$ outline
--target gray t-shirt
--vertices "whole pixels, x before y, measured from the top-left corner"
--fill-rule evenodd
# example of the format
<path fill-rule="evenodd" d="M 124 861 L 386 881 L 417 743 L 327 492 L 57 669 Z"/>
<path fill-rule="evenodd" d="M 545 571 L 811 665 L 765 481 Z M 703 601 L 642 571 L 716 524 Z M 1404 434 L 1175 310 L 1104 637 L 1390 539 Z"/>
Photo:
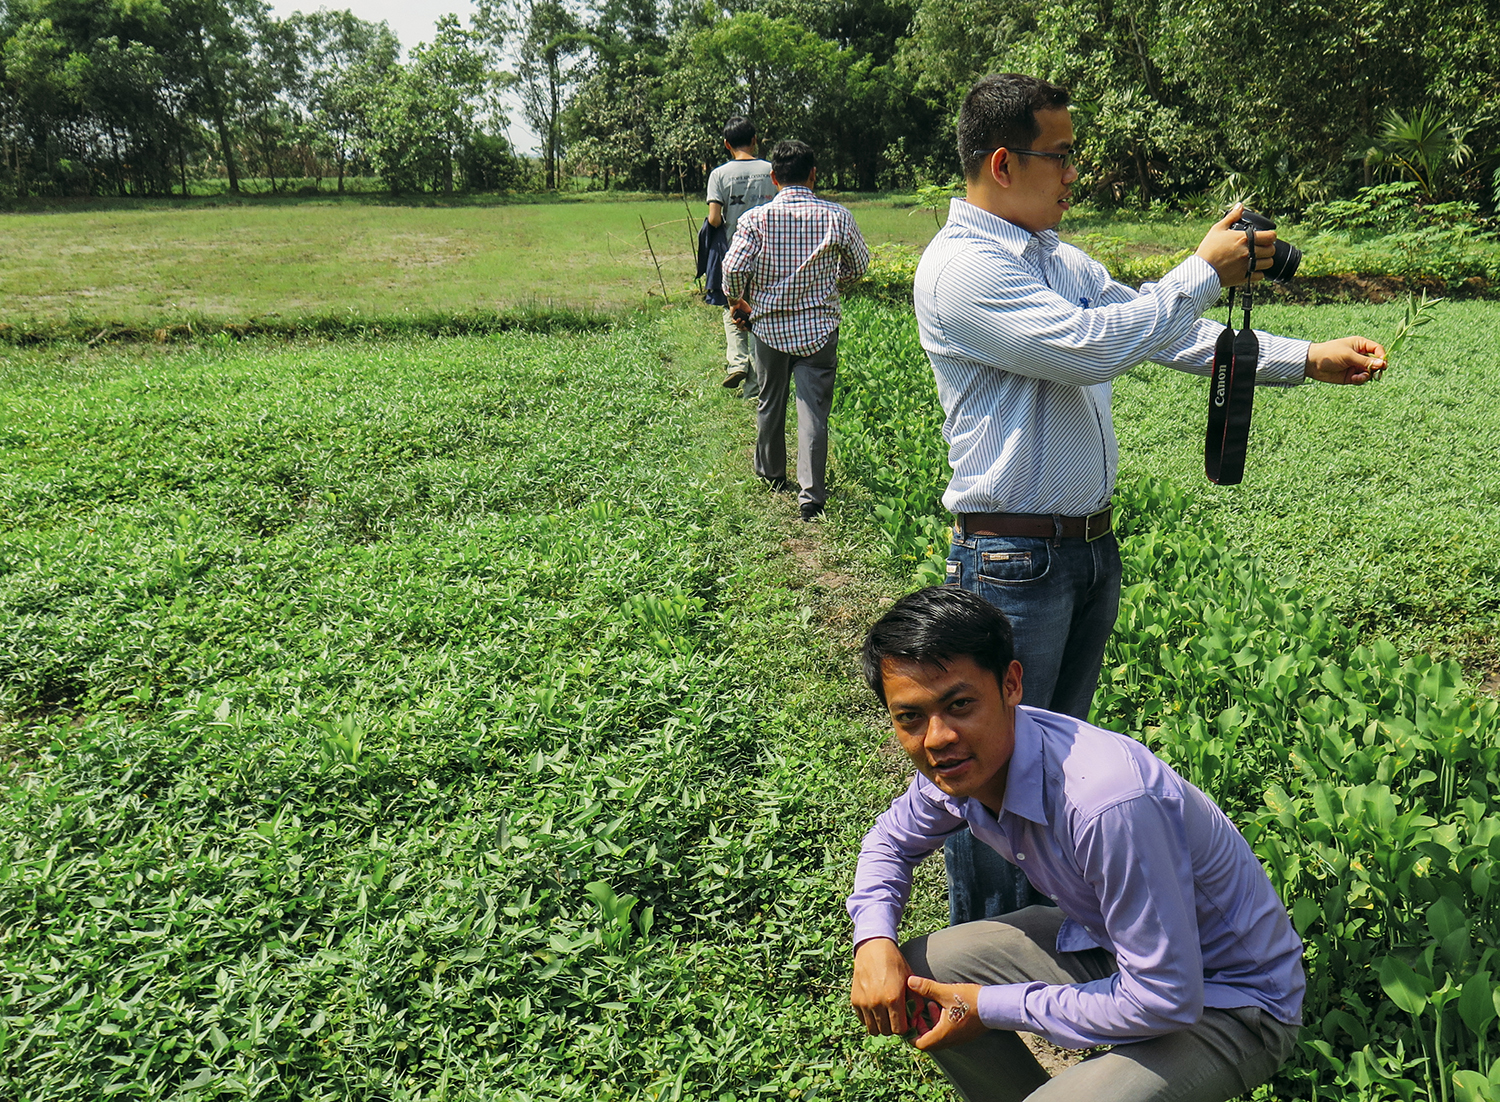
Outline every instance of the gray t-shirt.
<path fill-rule="evenodd" d="M 771 180 L 771 164 L 763 159 L 746 160 L 732 160 L 715 168 L 710 174 L 707 186 L 707 201 L 722 203 L 726 240 L 732 240 L 739 217 L 747 210 L 770 201 L 777 194 Z"/>

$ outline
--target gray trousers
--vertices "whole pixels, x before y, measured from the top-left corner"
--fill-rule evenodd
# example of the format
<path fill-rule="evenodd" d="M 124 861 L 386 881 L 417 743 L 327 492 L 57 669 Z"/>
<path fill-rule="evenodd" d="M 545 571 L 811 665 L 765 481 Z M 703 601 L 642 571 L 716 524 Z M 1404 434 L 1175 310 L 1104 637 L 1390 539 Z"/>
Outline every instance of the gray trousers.
<path fill-rule="evenodd" d="M 828 427 L 836 374 L 838 330 L 834 330 L 820 348 L 805 357 L 781 351 L 757 339 L 754 344 L 756 367 L 760 386 L 757 410 L 758 431 L 755 458 L 755 473 L 762 478 L 774 480 L 786 478 L 785 422 L 790 382 L 795 377 L 798 431 L 797 480 L 800 485 L 799 503 L 823 505 L 827 497 L 825 478 L 828 443 Z"/>
<path fill-rule="evenodd" d="M 757 374 L 752 353 L 754 342 L 752 335 L 734 324 L 731 310 L 727 307 L 722 311 L 726 340 L 726 376 L 742 370 L 746 373 L 741 394 L 748 401 L 756 399 L 759 389 Z"/>
<path fill-rule="evenodd" d="M 1049 1078 L 1015 1032 L 992 1030 L 970 1043 L 931 1054 L 967 1102 L 1078 1102 L 1226 1102 L 1267 1081 L 1291 1052 L 1300 1028 L 1282 1023 L 1256 1007 L 1229 1010 L 1207 1009 L 1194 1027 L 1146 1040 L 1117 1045 Z M 991 984 L 1039 981 L 1050 984 L 1080 983 L 1106 978 L 1117 970 L 1113 957 L 1101 948 L 1077 953 L 1058 953 L 1055 941 L 1064 916 L 1057 907 L 1032 906 L 1011 914 L 948 928 L 904 944 L 901 949 L 914 972 L 941 982 Z"/>

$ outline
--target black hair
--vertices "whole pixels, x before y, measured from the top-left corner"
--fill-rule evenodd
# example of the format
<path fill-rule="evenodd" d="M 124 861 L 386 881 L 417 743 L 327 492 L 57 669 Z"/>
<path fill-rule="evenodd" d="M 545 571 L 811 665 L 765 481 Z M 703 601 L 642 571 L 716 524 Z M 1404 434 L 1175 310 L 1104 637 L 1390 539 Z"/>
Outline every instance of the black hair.
<path fill-rule="evenodd" d="M 806 183 L 816 165 L 816 155 L 812 147 L 798 140 L 781 140 L 773 147 L 770 157 L 773 173 L 778 183 L 783 186 Z"/>
<path fill-rule="evenodd" d="M 967 656 L 981 667 L 994 673 L 1001 687 L 1014 656 L 1012 628 L 1004 613 L 977 595 L 954 586 L 935 586 L 914 592 L 902 598 L 868 630 L 862 652 L 862 670 L 867 684 L 884 705 L 886 701 L 883 679 L 883 661 L 888 658 L 905 659 L 946 669 L 946 661 Z"/>
<path fill-rule="evenodd" d="M 737 115 L 730 118 L 726 123 L 722 133 L 724 141 L 733 149 L 741 149 L 749 147 L 756 140 L 757 133 L 754 124 L 746 117 Z"/>
<path fill-rule="evenodd" d="M 1034 77 L 1020 74 L 987 75 L 973 86 L 966 95 L 960 110 L 957 132 L 959 156 L 965 178 L 971 180 L 977 179 L 988 155 L 980 151 L 1002 148 L 1029 148 L 1041 131 L 1034 114 L 1038 110 L 1066 108 L 1071 100 L 1067 88 Z"/>

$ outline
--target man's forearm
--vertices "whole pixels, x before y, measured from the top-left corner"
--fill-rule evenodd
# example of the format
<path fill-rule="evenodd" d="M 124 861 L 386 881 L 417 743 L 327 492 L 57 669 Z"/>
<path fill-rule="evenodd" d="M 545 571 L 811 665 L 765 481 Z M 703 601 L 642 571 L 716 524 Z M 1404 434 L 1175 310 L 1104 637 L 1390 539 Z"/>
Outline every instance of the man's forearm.
<path fill-rule="evenodd" d="M 726 296 L 731 299 L 745 299 L 749 287 L 751 272 L 725 269 L 723 273 L 723 289 Z"/>
<path fill-rule="evenodd" d="M 1167 349 L 1187 344 L 1204 308 L 1219 292 L 1211 267 L 1192 259 L 1146 290 L 1115 293 L 1088 309 L 1063 298 L 1020 264 L 996 267 L 988 256 L 962 252 L 944 266 L 940 275 L 925 290 L 919 279 L 916 296 L 919 315 L 942 316 L 940 346 L 927 345 L 927 351 L 988 364 L 1011 373 L 1072 386 L 1089 386 L 1107 382 Z M 931 328 L 924 330 L 924 342 L 935 333 Z"/>
<path fill-rule="evenodd" d="M 1170 999 L 1156 991 L 1146 995 L 1120 973 L 1114 974 L 1108 991 L 1098 990 L 1096 984 L 1049 985 L 1039 981 L 981 987 L 977 1010 L 987 1028 L 1033 1032 L 1065 1048 L 1080 1048 L 1142 1040 L 1194 1026 L 1202 1014 L 1202 984 Z"/>

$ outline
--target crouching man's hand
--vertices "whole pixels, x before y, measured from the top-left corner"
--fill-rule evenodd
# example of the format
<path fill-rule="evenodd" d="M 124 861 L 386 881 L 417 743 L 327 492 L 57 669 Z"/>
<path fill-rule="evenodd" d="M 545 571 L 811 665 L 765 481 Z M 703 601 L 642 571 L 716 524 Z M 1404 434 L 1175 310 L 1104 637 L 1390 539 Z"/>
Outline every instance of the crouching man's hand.
<path fill-rule="evenodd" d="M 916 1047 L 924 1051 L 931 1051 L 963 1044 L 976 1039 L 987 1031 L 978 1015 L 979 984 L 944 984 L 914 975 L 907 978 L 907 987 L 917 996 L 916 1011 L 913 1018 L 917 1032 Z"/>
<path fill-rule="evenodd" d="M 851 986 L 851 1003 L 869 1034 L 876 1035 L 905 1034 L 911 1027 L 907 1012 L 909 966 L 894 941 L 879 936 L 862 942 L 855 952 L 853 980 Z"/>

